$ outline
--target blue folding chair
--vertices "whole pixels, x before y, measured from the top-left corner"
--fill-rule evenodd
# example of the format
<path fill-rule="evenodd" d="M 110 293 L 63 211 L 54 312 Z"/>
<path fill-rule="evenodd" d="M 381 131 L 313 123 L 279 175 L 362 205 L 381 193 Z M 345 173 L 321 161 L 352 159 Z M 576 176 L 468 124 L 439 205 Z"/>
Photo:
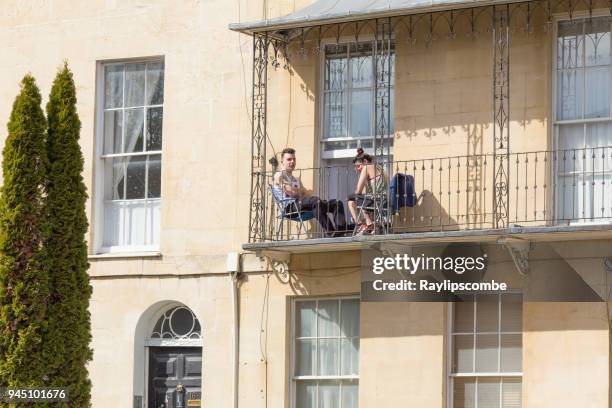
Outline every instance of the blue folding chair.
<path fill-rule="evenodd" d="M 270 190 L 278 211 L 277 219 L 279 219 L 278 225 L 276 229 L 276 238 L 278 239 L 282 236 L 283 220 L 293 221 L 298 223 L 298 239 L 303 230 L 305 235 L 307 231 L 304 223 L 316 217 L 315 216 L 313 211 L 300 211 L 298 206 L 297 199 L 284 196 L 283 192 L 279 189 L 275 189 L 273 185 L 269 184 L 269 188 Z"/>

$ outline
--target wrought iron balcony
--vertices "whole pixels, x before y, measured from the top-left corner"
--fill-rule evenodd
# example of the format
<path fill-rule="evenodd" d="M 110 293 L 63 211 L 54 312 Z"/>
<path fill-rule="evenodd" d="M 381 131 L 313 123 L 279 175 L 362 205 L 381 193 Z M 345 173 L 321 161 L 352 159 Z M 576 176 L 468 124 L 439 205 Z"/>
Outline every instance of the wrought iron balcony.
<path fill-rule="evenodd" d="M 501 229 L 511 225 L 532 226 L 554 226 L 593 223 L 604 224 L 612 222 L 612 146 L 577 149 L 511 153 L 495 160 L 507 160 L 505 167 L 510 173 L 500 181 L 496 180 L 494 154 L 483 154 L 381 163 L 391 181 L 394 177 L 405 186 L 387 190 L 386 197 L 381 197 L 373 207 L 379 214 L 371 214 L 376 226 L 372 234 L 393 234 L 414 232 Z M 272 187 L 274 171 L 258 174 L 265 179 L 266 188 L 261 201 L 251 204 L 257 208 L 258 222 L 251 222 L 250 242 L 282 241 L 300 239 L 324 238 L 330 235 L 311 214 L 297 214 L 296 209 L 279 200 Z M 354 221 L 347 208 L 347 196 L 355 191 L 357 175 L 353 167 L 323 167 L 295 170 L 291 174 L 300 180 L 310 195 L 319 196 L 324 206 L 329 204 L 329 227 L 338 222 L 338 211 L 335 202 L 342 202 L 346 214 L 347 226 L 338 235 L 354 235 Z M 259 230 L 253 230 L 253 226 L 259 226 Z M 499 194 L 506 196 L 500 201 Z"/>

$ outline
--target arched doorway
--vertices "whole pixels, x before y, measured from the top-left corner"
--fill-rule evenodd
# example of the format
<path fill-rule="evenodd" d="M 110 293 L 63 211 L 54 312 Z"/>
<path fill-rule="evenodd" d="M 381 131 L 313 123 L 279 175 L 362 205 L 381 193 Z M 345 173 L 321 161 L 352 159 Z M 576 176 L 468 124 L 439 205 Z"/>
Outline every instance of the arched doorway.
<path fill-rule="evenodd" d="M 202 357 L 202 338 L 200 322 L 191 309 L 181 304 L 174 304 L 163 309 L 153 321 L 155 322 L 145 341 L 145 345 L 147 353 L 147 408 L 174 408 L 201 407 Z"/>

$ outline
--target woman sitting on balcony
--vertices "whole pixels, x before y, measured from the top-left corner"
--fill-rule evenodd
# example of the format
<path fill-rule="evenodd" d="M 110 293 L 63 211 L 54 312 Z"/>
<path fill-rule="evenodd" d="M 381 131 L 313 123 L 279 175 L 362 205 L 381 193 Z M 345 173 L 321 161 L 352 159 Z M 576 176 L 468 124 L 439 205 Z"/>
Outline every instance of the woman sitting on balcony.
<path fill-rule="evenodd" d="M 373 233 L 375 227 L 372 215 L 376 200 L 380 206 L 385 204 L 380 202 L 386 200 L 386 196 L 388 187 L 388 180 L 386 175 L 382 166 L 373 163 L 372 157 L 359 148 L 356 155 L 353 160 L 355 170 L 359 175 L 355 193 L 348 196 L 348 206 L 352 216 L 356 223 L 355 235 L 364 235 Z M 359 208 L 363 208 L 365 223 L 359 219 Z"/>

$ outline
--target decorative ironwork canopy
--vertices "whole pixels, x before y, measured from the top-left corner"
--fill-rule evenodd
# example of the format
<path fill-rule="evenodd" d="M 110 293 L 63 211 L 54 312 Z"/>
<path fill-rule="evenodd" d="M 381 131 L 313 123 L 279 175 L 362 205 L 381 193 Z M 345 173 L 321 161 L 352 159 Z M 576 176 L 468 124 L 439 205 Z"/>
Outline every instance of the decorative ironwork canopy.
<path fill-rule="evenodd" d="M 512 1 L 503 0 L 374 0 L 318 0 L 310 5 L 287 15 L 275 18 L 251 22 L 230 24 L 229 29 L 249 34 L 265 32 L 297 29 L 321 25 L 335 24 L 393 17 L 430 12 L 437 12 L 445 10 L 480 7 L 512 3 Z"/>
<path fill-rule="evenodd" d="M 509 221 L 510 127 L 510 38 L 517 29 L 529 34 L 537 30 L 551 33 L 554 14 L 565 13 L 572 19 L 577 12 L 585 13 L 590 18 L 596 8 L 608 9 L 612 15 L 612 0 L 539 0 L 518 2 L 473 0 L 469 1 L 429 0 L 320 0 L 307 7 L 283 17 L 250 23 L 231 24 L 229 29 L 253 35 L 252 151 L 251 202 L 249 242 L 265 240 L 266 218 L 266 170 L 267 86 L 268 66 L 289 68 L 296 49 L 299 57 L 321 52 L 323 38 L 335 38 L 338 43 L 341 37 L 353 36 L 357 43 L 362 36 L 375 37 L 374 63 L 376 124 L 374 138 L 374 153 L 379 158 L 389 157 L 389 122 L 392 115 L 389 90 L 391 81 L 389 63 L 394 43 L 405 41 L 410 45 L 423 40 L 427 45 L 441 36 L 453 39 L 459 36 L 477 37 L 490 34 L 492 50 L 492 106 L 494 178 L 493 189 L 494 228 L 507 228 Z"/>

